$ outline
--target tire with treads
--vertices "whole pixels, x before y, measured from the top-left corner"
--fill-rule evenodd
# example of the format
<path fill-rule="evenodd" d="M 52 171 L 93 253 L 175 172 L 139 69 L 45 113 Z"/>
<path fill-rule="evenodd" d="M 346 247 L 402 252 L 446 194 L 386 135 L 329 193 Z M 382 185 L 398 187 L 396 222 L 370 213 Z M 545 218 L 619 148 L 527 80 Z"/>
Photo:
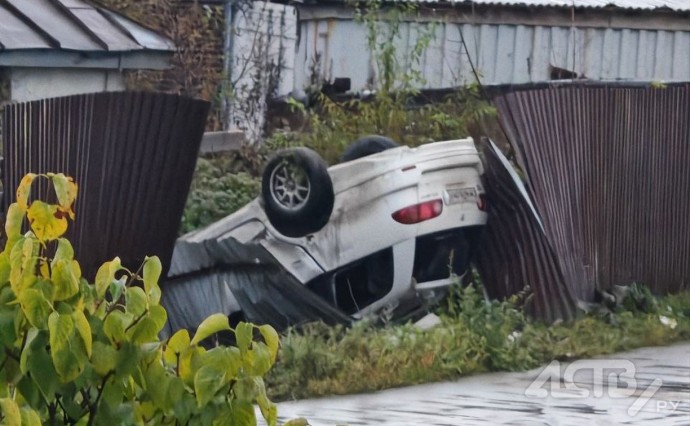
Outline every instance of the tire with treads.
<path fill-rule="evenodd" d="M 341 162 L 351 161 L 384 151 L 393 148 L 400 146 L 394 141 L 388 137 L 377 135 L 367 135 L 369 136 L 364 136 L 351 143 L 343 152 L 340 159 Z"/>
<path fill-rule="evenodd" d="M 262 178 L 262 196 L 267 217 L 275 229 L 282 234 L 289 237 L 302 237 L 318 231 L 327 224 L 333 209 L 334 199 L 333 185 L 324 160 L 315 152 L 310 149 L 301 147 L 278 151 L 270 158 L 265 167 Z"/>

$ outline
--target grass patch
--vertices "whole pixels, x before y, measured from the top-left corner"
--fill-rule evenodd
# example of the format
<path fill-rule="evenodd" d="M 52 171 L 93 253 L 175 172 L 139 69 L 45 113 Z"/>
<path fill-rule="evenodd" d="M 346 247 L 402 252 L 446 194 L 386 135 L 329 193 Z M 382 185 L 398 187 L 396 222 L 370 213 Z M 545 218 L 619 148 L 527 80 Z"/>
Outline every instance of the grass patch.
<path fill-rule="evenodd" d="M 266 379 L 271 398 L 281 400 L 365 392 L 401 386 L 453 379 L 464 375 L 492 371 L 516 371 L 534 368 L 555 359 L 564 360 L 595 356 L 645 346 L 661 345 L 690 338 L 690 292 L 657 299 L 639 286 L 635 286 L 623 304 L 612 310 L 587 315 L 569 324 L 546 325 L 530 319 L 524 315 L 515 300 L 500 302 L 486 302 L 478 289 L 470 286 L 455 292 L 439 312 L 443 323 L 427 331 L 408 325 L 378 327 L 361 322 L 350 328 L 328 326 L 317 324 L 288 332 L 283 338 L 280 358 Z"/>

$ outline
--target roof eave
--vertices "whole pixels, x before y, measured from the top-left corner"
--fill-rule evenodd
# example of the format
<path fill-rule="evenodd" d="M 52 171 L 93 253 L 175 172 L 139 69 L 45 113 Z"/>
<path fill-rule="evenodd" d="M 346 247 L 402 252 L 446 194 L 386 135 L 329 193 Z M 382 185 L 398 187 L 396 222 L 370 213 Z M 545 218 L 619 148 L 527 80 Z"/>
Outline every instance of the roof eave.
<path fill-rule="evenodd" d="M 63 68 L 115 69 L 119 70 L 128 69 L 139 69 L 162 70 L 171 68 L 172 51 L 143 49 L 138 51 L 116 52 L 96 52 L 90 53 L 70 51 L 62 51 L 39 49 L 25 50 L 0 51 L 0 66 L 11 67 Z"/>

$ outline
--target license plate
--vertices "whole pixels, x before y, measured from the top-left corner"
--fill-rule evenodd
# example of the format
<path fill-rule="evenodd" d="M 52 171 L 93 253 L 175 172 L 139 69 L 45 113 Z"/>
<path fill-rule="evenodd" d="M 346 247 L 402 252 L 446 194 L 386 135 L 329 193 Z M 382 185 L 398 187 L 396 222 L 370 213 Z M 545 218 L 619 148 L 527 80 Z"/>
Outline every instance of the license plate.
<path fill-rule="evenodd" d="M 476 202 L 477 198 L 477 193 L 475 188 L 458 188 L 454 189 L 447 189 L 445 192 L 445 201 L 447 205 L 451 205 L 456 204 L 467 202 Z"/>

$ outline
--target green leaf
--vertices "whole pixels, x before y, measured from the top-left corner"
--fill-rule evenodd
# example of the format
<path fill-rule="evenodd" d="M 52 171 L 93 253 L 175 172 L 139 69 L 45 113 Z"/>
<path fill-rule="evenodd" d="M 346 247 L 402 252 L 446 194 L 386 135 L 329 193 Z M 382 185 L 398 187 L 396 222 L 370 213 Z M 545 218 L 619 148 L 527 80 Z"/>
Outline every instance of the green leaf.
<path fill-rule="evenodd" d="M 275 404 L 269 400 L 266 394 L 265 387 L 261 379 L 259 394 L 256 399 L 263 417 L 266 421 L 269 426 L 275 426 L 277 423 L 277 408 Z"/>
<path fill-rule="evenodd" d="M 96 341 L 93 345 L 91 361 L 94 370 L 99 376 L 104 376 L 116 368 L 117 360 L 117 351 L 114 347 L 102 342 Z"/>
<path fill-rule="evenodd" d="M 188 331 L 185 329 L 180 329 L 173 336 L 169 338 L 164 351 L 164 359 L 167 364 L 177 366 L 179 356 L 190 347 L 190 337 Z"/>
<path fill-rule="evenodd" d="M 119 280 L 115 280 L 110 283 L 109 290 L 113 302 L 118 301 L 122 295 L 126 287 L 127 277 L 126 275 L 122 275 Z"/>
<path fill-rule="evenodd" d="M 42 425 L 40 417 L 38 413 L 32 409 L 27 407 L 22 407 L 20 410 L 21 424 L 24 426 L 40 426 Z"/>
<path fill-rule="evenodd" d="M 10 283 L 13 291 L 18 295 L 25 288 L 29 287 L 36 281 L 37 277 L 35 272 L 38 259 L 37 255 L 41 244 L 34 238 L 27 238 L 21 237 L 14 246 L 10 254 Z"/>
<path fill-rule="evenodd" d="M 61 173 L 50 176 L 53 182 L 54 189 L 60 205 L 65 211 L 72 211 L 72 205 L 76 199 L 77 193 L 77 186 L 71 177 L 68 177 Z"/>
<path fill-rule="evenodd" d="M 17 404 L 13 399 L 7 398 L 2 398 L 0 401 L 0 408 L 4 417 L 5 425 L 10 426 L 21 426 L 21 416 L 19 408 Z"/>
<path fill-rule="evenodd" d="M 33 288 L 28 288 L 19 293 L 18 298 L 22 309 L 26 317 L 32 326 L 43 330 L 47 329 L 47 321 L 49 316 L 53 310 L 51 303 L 45 298 L 45 296 L 41 290 Z"/>
<path fill-rule="evenodd" d="M 235 330 L 235 334 L 236 338 L 237 346 L 243 354 L 248 350 L 252 342 L 253 338 L 253 325 L 245 322 L 240 322 L 237 326 Z"/>
<path fill-rule="evenodd" d="M 191 346 L 189 350 L 181 354 L 178 366 L 179 375 L 187 386 L 193 386 L 194 376 L 200 365 L 198 365 L 198 360 L 205 351 L 204 347 L 195 346 Z"/>
<path fill-rule="evenodd" d="M 65 347 L 74 330 L 74 324 L 72 318 L 67 315 L 62 315 L 57 312 L 52 312 L 48 321 L 50 337 L 50 344 L 53 351 L 59 350 Z"/>
<path fill-rule="evenodd" d="M 105 334 L 112 343 L 117 343 L 126 340 L 125 330 L 134 318 L 131 314 L 127 314 L 118 310 L 115 310 L 109 313 L 104 322 L 103 326 L 103 330 Z"/>
<path fill-rule="evenodd" d="M 27 364 L 28 360 L 31 356 L 32 352 L 32 344 L 35 339 L 39 334 L 39 330 L 35 329 L 29 329 L 25 336 L 24 348 L 20 355 L 20 370 L 22 374 L 26 374 L 28 370 Z M 44 345 L 48 342 L 44 340 Z"/>
<path fill-rule="evenodd" d="M 37 408 L 41 408 L 42 402 L 42 396 L 40 391 L 38 387 L 34 381 L 28 376 L 24 374 L 16 384 L 16 388 L 21 397 L 24 401 L 20 400 L 19 404 L 25 405 L 27 404 L 32 407 Z"/>
<path fill-rule="evenodd" d="M 180 398 L 178 398 L 174 408 L 174 414 L 181 424 L 185 425 L 189 424 L 189 419 L 192 414 L 196 411 L 197 405 L 195 400 L 193 396 L 189 393 L 183 392 Z M 178 385 L 172 385 L 176 387 Z"/>
<path fill-rule="evenodd" d="M 8 251 L 3 251 L 0 255 L 0 287 L 4 286 L 9 281 L 11 270 Z"/>
<path fill-rule="evenodd" d="M 76 329 L 80 336 L 84 344 L 86 351 L 87 356 L 91 359 L 92 351 L 92 334 L 90 325 L 82 310 L 76 310 L 72 315 Z"/>
<path fill-rule="evenodd" d="M 53 283 L 48 279 L 38 278 L 31 288 L 38 290 L 42 293 L 46 300 L 50 301 L 49 302 L 54 300 L 55 287 Z"/>
<path fill-rule="evenodd" d="M 149 367 L 144 374 L 144 376 L 146 387 L 146 391 L 155 405 L 166 411 L 174 406 L 175 401 L 172 401 L 169 397 L 169 389 L 171 377 L 167 375 L 164 367 L 160 363 L 154 362 Z"/>
<path fill-rule="evenodd" d="M 6 248 L 10 248 L 12 243 L 16 241 L 21 235 L 22 224 L 26 213 L 26 208 L 22 208 L 18 203 L 12 203 L 8 209 L 5 222 L 5 230 L 7 235 L 8 241 Z"/>
<path fill-rule="evenodd" d="M 272 326 L 268 325 L 262 325 L 258 327 L 270 352 L 271 358 L 271 363 L 274 363 L 276 359 L 279 347 L 280 340 L 278 334 Z"/>
<path fill-rule="evenodd" d="M 122 403 L 125 398 L 123 386 L 121 380 L 108 380 L 103 390 L 103 394 L 102 399 L 111 409 L 117 409 Z"/>
<path fill-rule="evenodd" d="M 236 381 L 233 386 L 233 393 L 238 400 L 244 401 L 252 403 L 256 399 L 260 392 L 260 389 L 257 382 L 254 377 L 244 376 Z"/>
<path fill-rule="evenodd" d="M 194 379 L 194 388 L 196 395 L 198 407 L 203 407 L 208 403 L 225 384 L 225 373 L 212 365 L 204 365 L 196 373 Z"/>
<path fill-rule="evenodd" d="M 9 347 L 13 347 L 17 339 L 17 335 L 15 329 L 15 319 L 18 308 L 14 308 L 10 311 L 4 310 L 0 311 L 0 342 L 5 346 Z"/>
<path fill-rule="evenodd" d="M 156 333 L 159 333 L 164 327 L 167 321 L 167 312 L 163 306 L 157 305 L 153 305 L 155 306 L 150 306 L 149 311 L 149 316 L 155 325 L 156 329 Z"/>
<path fill-rule="evenodd" d="M 148 299 L 151 305 L 159 305 L 162 293 L 159 286 L 155 284 L 148 293 Z"/>
<path fill-rule="evenodd" d="M 146 294 L 150 296 L 153 289 L 158 287 L 158 281 L 160 277 L 162 270 L 162 265 L 160 259 L 156 256 L 152 257 L 147 257 L 144 264 L 143 271 L 143 276 L 144 286 Z M 156 299 L 154 303 L 157 304 L 160 298 L 160 294 L 157 301 Z"/>
<path fill-rule="evenodd" d="M 158 342 L 158 334 L 165 324 L 165 310 L 159 306 L 152 306 L 150 311 L 135 325 L 128 330 L 127 334 L 132 342 L 137 343 Z M 162 321 L 160 315 L 161 309 L 163 314 Z M 159 314 L 153 313 L 155 312 L 159 312 Z"/>
<path fill-rule="evenodd" d="M 122 269 L 121 266 L 121 262 L 119 257 L 115 257 L 112 261 L 106 262 L 98 269 L 95 280 L 95 284 L 98 296 L 103 297 L 111 283 L 115 280 L 115 274 Z M 113 302 L 120 298 L 119 297 L 117 298 L 113 298 Z"/>
<path fill-rule="evenodd" d="M 125 377 L 134 373 L 137 368 L 141 354 L 136 346 L 128 342 L 123 342 L 121 346 L 118 350 L 117 357 L 116 373 L 118 377 Z"/>
<path fill-rule="evenodd" d="M 59 260 L 53 263 L 51 273 L 51 279 L 55 286 L 55 293 L 54 298 L 56 301 L 60 301 L 68 299 L 78 293 L 79 289 L 79 278 L 75 273 L 74 263 L 77 261 Z"/>
<path fill-rule="evenodd" d="M 49 317 L 48 322 L 50 337 L 51 357 L 56 370 L 62 381 L 67 382 L 75 379 L 84 370 L 87 360 L 85 348 L 80 337 L 76 337 L 74 319 L 69 315 L 62 315 L 54 311 Z"/>
<path fill-rule="evenodd" d="M 229 321 L 228 316 L 218 313 L 210 316 L 203 321 L 199 326 L 191 342 L 191 345 L 195 345 L 211 335 L 220 331 L 226 330 L 230 330 Z"/>
<path fill-rule="evenodd" d="M 136 287 L 131 287 L 126 290 L 125 296 L 126 302 L 126 311 L 131 314 L 136 318 L 143 314 L 147 310 L 148 306 L 148 301 L 143 289 Z"/>
<path fill-rule="evenodd" d="M 252 360 L 253 360 L 251 367 L 252 374 L 258 376 L 262 376 L 266 374 L 270 369 L 272 365 L 270 352 L 267 346 L 263 343 L 257 342 L 253 342 L 251 353 L 253 354 Z"/>
<path fill-rule="evenodd" d="M 38 176 L 33 173 L 28 173 L 21 180 L 16 192 L 17 202 L 20 207 L 24 210 L 26 210 L 28 206 L 28 199 L 30 194 L 32 181 Z"/>
<path fill-rule="evenodd" d="M 244 401 L 238 400 L 234 400 L 231 402 L 233 417 L 233 426 L 253 426 L 257 424 L 256 414 L 255 413 L 254 407 L 251 403 Z"/>
<path fill-rule="evenodd" d="M 59 238 L 56 243 L 58 243 L 55 255 L 53 257 L 52 266 L 58 261 L 62 260 L 71 262 L 74 258 L 74 250 L 71 244 L 67 239 L 63 238 Z"/>
<path fill-rule="evenodd" d="M 229 347 L 219 346 L 198 355 L 195 361 L 195 365 L 201 366 L 210 365 L 221 371 L 225 372 L 226 376 L 226 384 L 237 378 L 242 366 L 242 358 L 239 350 L 234 347 Z"/>
<path fill-rule="evenodd" d="M 48 204 L 40 200 L 32 201 L 27 213 L 31 228 L 36 236 L 41 241 L 51 241 L 56 239 L 63 235 L 67 229 L 67 220 L 64 213 L 57 206 Z"/>
<path fill-rule="evenodd" d="M 58 380 L 58 376 L 47 348 L 45 344 L 41 344 L 46 341 L 48 337 L 45 337 L 40 340 L 36 339 L 32 348 L 32 353 L 27 362 L 27 368 L 32 378 L 37 385 L 46 400 L 51 400 L 54 396 L 59 384 Z"/>

